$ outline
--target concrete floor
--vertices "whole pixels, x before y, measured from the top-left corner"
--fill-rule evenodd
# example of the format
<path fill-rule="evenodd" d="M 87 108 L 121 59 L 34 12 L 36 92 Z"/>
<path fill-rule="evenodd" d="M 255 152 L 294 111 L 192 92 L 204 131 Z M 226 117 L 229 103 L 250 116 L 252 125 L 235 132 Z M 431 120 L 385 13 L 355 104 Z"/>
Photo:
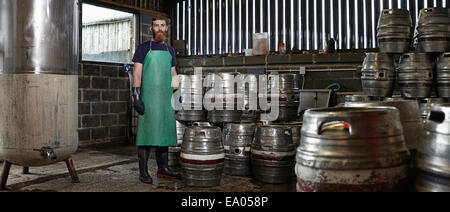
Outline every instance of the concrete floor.
<path fill-rule="evenodd" d="M 156 178 L 156 160 L 150 159 L 150 172 L 154 181 L 152 185 L 142 184 L 138 179 L 137 146 L 127 144 L 104 144 L 93 146 L 80 148 L 73 158 L 81 183 L 75 184 L 71 183 L 66 166 L 64 162 L 44 167 L 30 167 L 31 175 L 22 175 L 22 167 L 13 165 L 10 174 L 7 185 L 8 190 L 5 192 L 295 192 L 295 178 L 293 177 L 292 182 L 288 184 L 275 185 L 258 182 L 250 178 L 242 177 L 235 177 L 223 175 L 221 185 L 217 187 L 207 188 L 197 188 L 184 185 L 183 180 L 176 180 L 160 179 Z M 180 168 L 174 168 L 173 170 L 181 172 Z"/>

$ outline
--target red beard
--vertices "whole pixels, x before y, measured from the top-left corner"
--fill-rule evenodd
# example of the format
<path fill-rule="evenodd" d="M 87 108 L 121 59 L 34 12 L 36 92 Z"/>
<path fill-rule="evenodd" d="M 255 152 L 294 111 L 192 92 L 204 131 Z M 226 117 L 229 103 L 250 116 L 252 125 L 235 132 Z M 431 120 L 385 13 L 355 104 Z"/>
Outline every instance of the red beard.
<path fill-rule="evenodd" d="M 165 32 L 160 30 L 160 31 L 152 33 L 154 34 L 154 38 L 153 38 L 155 42 L 159 43 L 163 43 L 166 39 L 166 34 Z"/>

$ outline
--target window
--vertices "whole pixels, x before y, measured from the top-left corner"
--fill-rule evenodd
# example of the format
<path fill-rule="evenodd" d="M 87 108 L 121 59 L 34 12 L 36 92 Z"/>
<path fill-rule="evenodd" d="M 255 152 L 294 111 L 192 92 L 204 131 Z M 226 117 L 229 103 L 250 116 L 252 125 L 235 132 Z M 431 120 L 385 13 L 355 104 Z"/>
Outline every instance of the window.
<path fill-rule="evenodd" d="M 106 62 L 113 63 L 131 63 L 132 58 L 135 46 L 136 38 L 135 26 L 136 20 L 135 14 L 96 6 L 84 3 L 82 5 L 82 36 L 81 40 L 82 44 L 82 60 L 85 61 Z"/>

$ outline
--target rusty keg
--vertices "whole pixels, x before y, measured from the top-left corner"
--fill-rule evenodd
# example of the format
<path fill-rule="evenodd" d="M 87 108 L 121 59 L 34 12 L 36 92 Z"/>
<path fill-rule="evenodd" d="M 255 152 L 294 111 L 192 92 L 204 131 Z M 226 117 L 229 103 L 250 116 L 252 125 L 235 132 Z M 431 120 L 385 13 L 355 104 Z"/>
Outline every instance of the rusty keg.
<path fill-rule="evenodd" d="M 357 102 L 349 102 L 345 103 L 346 108 L 347 107 L 394 107 L 398 109 L 400 113 L 400 120 L 402 124 L 403 128 L 404 136 L 406 145 L 413 155 L 414 155 L 417 150 L 417 145 L 421 142 L 423 134 L 423 123 L 421 117 L 421 113 L 419 107 L 418 102 L 413 100 L 407 100 L 396 98 L 387 98 L 383 101 Z"/>
<path fill-rule="evenodd" d="M 244 97 L 243 99 L 244 90 L 243 75 L 236 73 L 210 73 L 206 76 L 205 81 L 207 89 L 205 96 L 206 101 L 205 104 L 205 108 L 208 110 L 207 115 L 207 121 L 214 123 L 227 123 L 240 122 L 242 114 L 244 103 Z"/>
<path fill-rule="evenodd" d="M 436 66 L 437 74 L 436 78 L 437 82 L 437 88 L 439 96 L 439 97 L 446 98 L 450 98 L 450 52 L 446 52 L 441 55 L 438 60 Z"/>
<path fill-rule="evenodd" d="M 378 53 L 366 53 L 366 55 L 361 72 L 362 72 L 362 78 L 361 76 L 363 90 L 365 95 L 376 97 L 388 97 L 392 96 L 394 89 L 394 83 L 396 78 L 394 61 L 392 56 L 388 54 Z"/>
<path fill-rule="evenodd" d="M 277 126 L 268 125 L 264 126 L 257 126 L 256 129 L 251 151 L 251 162 L 253 178 L 262 182 L 276 184 L 287 183 L 291 180 L 294 163 L 293 157 L 295 156 L 295 147 L 293 143 L 291 127 L 285 126 Z"/>
<path fill-rule="evenodd" d="M 340 108 L 310 109 L 305 112 L 300 146 L 297 150 L 296 160 L 297 190 L 303 192 L 347 192 L 390 191 L 397 190 L 407 176 L 408 164 L 410 155 L 404 141 L 403 132 L 398 109 L 391 107 L 372 107 L 370 108 Z"/>
<path fill-rule="evenodd" d="M 421 52 L 443 52 L 450 51 L 450 10 L 447 8 L 423 8 L 420 12 L 418 23 L 416 30 L 416 36 L 418 48 Z"/>
<path fill-rule="evenodd" d="M 178 110 L 176 115 L 176 119 L 180 121 L 201 121 L 205 120 L 205 112 L 203 109 L 203 81 L 202 75 L 187 75 L 179 74 L 178 77 L 180 82 L 179 91 L 181 96 L 180 100 L 181 106 L 180 110 Z"/>
<path fill-rule="evenodd" d="M 169 166 L 179 166 L 179 161 L 181 149 L 181 146 L 183 141 L 184 131 L 185 131 L 186 125 L 181 122 L 177 121 L 176 122 L 177 141 L 177 145 L 175 146 L 169 147 L 169 155 L 168 153 L 169 161 Z"/>
<path fill-rule="evenodd" d="M 404 9 L 386 9 L 381 12 L 378 24 L 377 31 L 377 36 L 378 42 L 379 52 L 384 53 L 402 53 L 409 52 L 411 46 L 412 36 L 412 21 L 411 16 L 408 10 Z"/>
<path fill-rule="evenodd" d="M 433 69 L 434 63 L 430 56 L 426 53 L 407 53 L 401 57 L 397 72 L 397 79 L 400 90 L 402 96 L 406 98 L 427 98 L 431 96 L 432 87 L 433 83 Z"/>
<path fill-rule="evenodd" d="M 186 185 L 197 187 L 210 187 L 219 186 L 221 179 L 224 166 L 224 148 L 222 142 L 222 133 L 220 128 L 216 127 L 205 127 L 194 126 L 186 128 L 181 149 L 180 160 L 183 176 Z"/>
<path fill-rule="evenodd" d="M 234 124 L 230 123 L 226 124 L 223 130 L 223 141 L 225 153 L 224 173 L 228 175 L 237 176 L 250 176 L 250 162 L 251 146 L 256 126 L 256 124 L 250 123 L 238 123 Z"/>
<path fill-rule="evenodd" d="M 423 141 L 419 146 L 419 147 L 416 159 L 418 168 L 422 172 L 419 172 L 415 186 L 417 191 L 434 192 L 450 192 L 450 104 L 433 104 L 431 107 L 431 111 L 427 119 L 425 126 L 426 133 Z"/>

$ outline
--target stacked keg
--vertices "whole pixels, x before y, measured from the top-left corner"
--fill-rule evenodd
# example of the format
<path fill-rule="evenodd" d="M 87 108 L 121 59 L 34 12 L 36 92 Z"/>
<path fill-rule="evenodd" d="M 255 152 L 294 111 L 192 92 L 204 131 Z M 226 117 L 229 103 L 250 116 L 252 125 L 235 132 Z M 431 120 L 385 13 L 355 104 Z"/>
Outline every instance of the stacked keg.
<path fill-rule="evenodd" d="M 180 161 L 184 180 L 186 185 L 196 187 L 210 187 L 219 186 L 223 172 L 225 156 L 224 151 L 224 147 L 222 143 L 222 132 L 220 128 L 216 127 L 196 126 L 186 128 L 181 149 Z"/>
<path fill-rule="evenodd" d="M 436 65 L 437 73 L 436 79 L 437 83 L 437 88 L 439 96 L 445 98 L 450 98 L 450 52 L 446 52 L 448 53 L 443 53 L 439 58 Z"/>
<path fill-rule="evenodd" d="M 178 121 L 176 121 L 177 140 L 177 146 L 169 147 L 169 156 L 168 154 L 169 160 L 169 166 L 177 166 L 179 165 L 179 161 L 181 149 L 181 147 L 183 140 L 184 132 L 186 127 L 185 124 L 182 123 Z"/>
<path fill-rule="evenodd" d="M 364 93 L 369 96 L 380 97 L 388 97 L 392 96 L 394 89 L 395 77 L 396 79 L 394 60 L 392 56 L 388 54 L 380 53 L 366 53 L 366 57 L 363 64 L 362 73 L 362 85 Z"/>
<path fill-rule="evenodd" d="M 428 192 L 450 192 L 450 104 L 433 104 L 425 126 L 426 134 L 424 139 L 419 148 L 416 160 L 417 160 L 417 164 L 420 171 L 415 184 L 415 188 L 417 191 Z"/>
<path fill-rule="evenodd" d="M 176 115 L 176 119 L 180 121 L 201 121 L 205 119 L 205 113 L 203 109 L 203 88 L 202 75 L 183 75 L 178 75 L 180 83 L 181 100 L 181 104 L 182 108 L 178 111 Z"/>
<path fill-rule="evenodd" d="M 205 95 L 205 99 L 209 99 L 211 102 L 207 101 L 205 106 L 208 111 L 207 118 L 209 122 L 216 123 L 225 123 L 240 122 L 242 114 L 243 104 L 244 104 L 243 99 L 244 90 L 243 75 L 236 73 L 209 73 L 206 78 L 207 91 Z"/>
<path fill-rule="evenodd" d="M 258 93 L 259 86 L 258 88 L 260 77 L 262 75 L 252 74 L 245 74 L 244 76 L 243 74 L 244 92 L 244 108 L 241 119 L 241 122 L 255 123 L 258 119 L 259 121 L 260 111 L 258 105 L 259 100 L 258 99 Z"/>
<path fill-rule="evenodd" d="M 411 46 L 412 30 L 412 21 L 411 16 L 408 10 L 402 9 L 387 9 L 383 10 L 379 19 L 377 31 L 377 35 L 379 50 L 382 53 L 402 53 L 409 52 Z"/>
<path fill-rule="evenodd" d="M 403 182 L 407 175 L 408 165 L 410 155 L 404 141 L 402 126 L 398 109 L 391 107 L 373 107 L 369 108 L 345 108 L 311 109 L 305 112 L 300 146 L 297 150 L 295 171 L 297 176 L 297 190 L 303 192 L 322 192 L 371 191 L 376 192 L 401 190 Z"/>
<path fill-rule="evenodd" d="M 229 175 L 236 176 L 250 176 L 250 162 L 251 146 L 256 126 L 256 124 L 250 123 L 230 123 L 225 125 L 223 132 L 223 143 L 225 151 L 225 156 L 224 173 Z"/>
<path fill-rule="evenodd" d="M 279 126 L 267 125 L 265 126 L 257 126 L 255 133 L 251 151 L 251 161 L 253 176 L 253 178 L 261 182 L 278 184 L 279 183 L 288 183 L 292 176 L 292 170 L 294 165 L 293 158 L 295 155 L 295 148 L 293 143 L 291 127 L 285 126 Z"/>
<path fill-rule="evenodd" d="M 420 11 L 419 18 L 416 29 L 417 49 L 422 52 L 433 53 L 450 51 L 450 10 L 447 8 L 425 8 Z"/>
<path fill-rule="evenodd" d="M 300 101 L 299 98 L 299 83 L 298 74 L 269 74 L 268 77 L 268 92 L 269 98 L 272 102 L 278 99 L 279 103 L 279 111 L 278 118 L 274 121 L 296 121 L 298 116 L 298 109 Z M 278 95 L 271 93 L 272 88 L 279 88 L 279 93 Z"/>
<path fill-rule="evenodd" d="M 405 98 L 426 98 L 431 96 L 431 92 L 433 87 L 433 70 L 434 66 L 433 61 L 430 56 L 426 53 L 407 53 L 402 56 L 398 68 L 397 75 L 397 79 L 401 94 Z"/>

